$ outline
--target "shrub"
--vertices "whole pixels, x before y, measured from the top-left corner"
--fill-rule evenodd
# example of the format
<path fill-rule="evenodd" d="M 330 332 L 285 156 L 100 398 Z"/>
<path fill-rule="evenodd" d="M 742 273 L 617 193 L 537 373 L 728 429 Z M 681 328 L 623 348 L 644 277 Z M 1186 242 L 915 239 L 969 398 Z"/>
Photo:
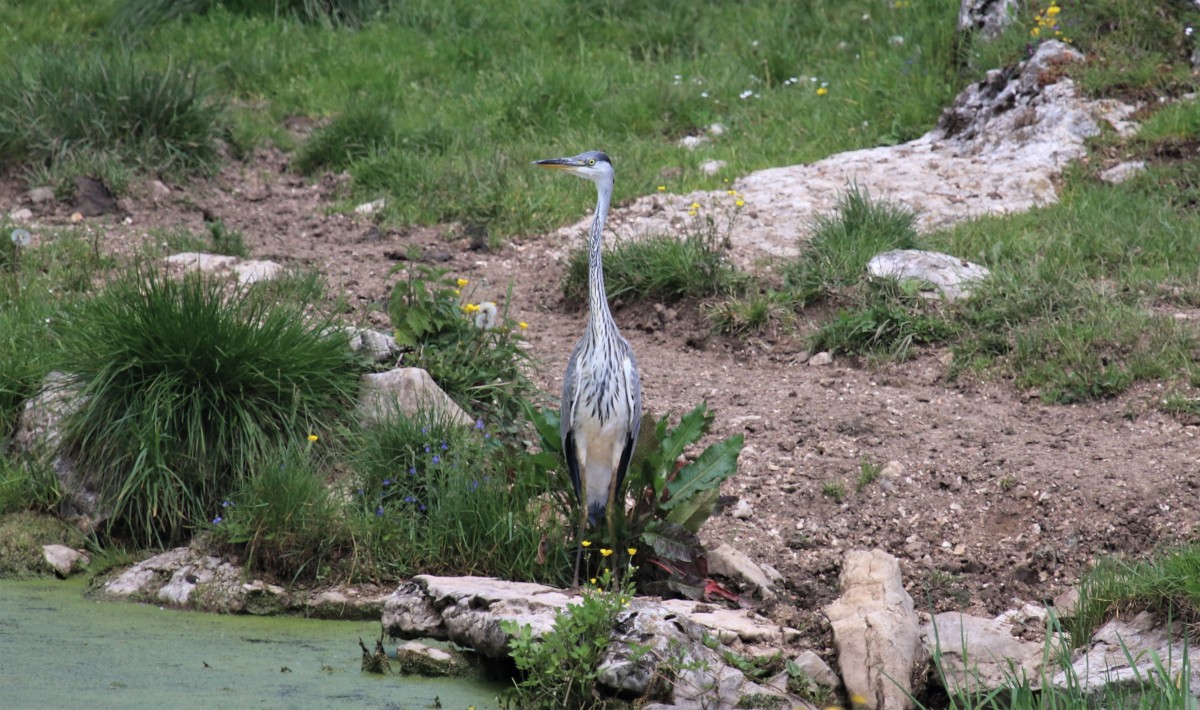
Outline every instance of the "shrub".
<path fill-rule="evenodd" d="M 143 272 L 119 279 L 92 300 L 71 312 L 62 331 L 65 369 L 81 384 L 86 402 L 65 426 L 64 443 L 114 506 L 109 532 L 121 530 L 143 545 L 178 542 L 280 445 L 327 429 L 347 407 L 358 380 L 351 353 L 337 331 L 325 335 L 326 321 L 305 316 L 305 304 L 277 303 L 256 296 L 256 287 L 231 287 L 223 280 L 196 275 L 175 281 Z"/>

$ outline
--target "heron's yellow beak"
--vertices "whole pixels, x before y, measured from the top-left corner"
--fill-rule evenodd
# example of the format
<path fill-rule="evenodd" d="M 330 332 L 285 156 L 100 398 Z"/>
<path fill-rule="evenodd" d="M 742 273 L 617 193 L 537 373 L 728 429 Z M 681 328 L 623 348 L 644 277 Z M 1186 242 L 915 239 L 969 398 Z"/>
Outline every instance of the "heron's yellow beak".
<path fill-rule="evenodd" d="M 533 165 L 545 168 L 560 170 L 572 171 L 582 166 L 579 163 L 571 158 L 554 158 L 534 161 Z"/>

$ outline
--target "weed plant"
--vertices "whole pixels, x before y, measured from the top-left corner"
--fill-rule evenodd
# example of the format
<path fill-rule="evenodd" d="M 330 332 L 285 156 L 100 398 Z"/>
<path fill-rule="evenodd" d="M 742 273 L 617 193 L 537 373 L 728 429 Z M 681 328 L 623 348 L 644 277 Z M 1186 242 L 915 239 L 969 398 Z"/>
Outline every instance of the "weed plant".
<path fill-rule="evenodd" d="M 618 583 L 607 571 L 584 588 L 579 602 L 556 612 L 553 628 L 536 639 L 531 627 L 512 621 L 501 621 L 501 629 L 510 636 L 509 647 L 512 658 L 523 677 L 509 693 L 506 706 L 531 710 L 557 710 L 561 708 L 602 708 L 608 706 L 597 690 L 600 661 L 609 645 L 614 625 L 634 593 L 632 582 Z"/>
<path fill-rule="evenodd" d="M 526 322 L 511 322 L 496 303 L 470 301 L 469 280 L 451 277 L 446 270 L 419 265 L 412 268 L 394 286 L 388 309 L 397 343 L 408 350 L 403 359 L 406 364 L 424 368 L 445 392 L 467 409 L 481 413 L 494 427 L 493 431 L 510 436 L 518 432 L 523 402 L 535 395 L 536 389 L 526 373 L 528 357 L 522 344 Z"/>
<path fill-rule="evenodd" d="M 393 144 L 396 131 L 395 122 L 390 110 L 385 105 L 363 104 L 349 108 L 346 112 L 335 117 L 326 125 L 318 129 L 302 146 L 292 164 L 295 169 L 305 175 L 312 175 L 323 170 L 339 171 L 358 161 L 385 150 Z"/>
<path fill-rule="evenodd" d="M 255 297 L 254 287 L 231 287 L 221 279 L 192 275 L 178 282 L 150 272 L 125 275 L 71 313 L 59 334 L 64 344 L 63 367 L 81 385 L 84 404 L 65 426 L 64 444 L 114 507 L 109 529 L 145 546 L 178 542 L 281 445 L 329 430 L 357 387 L 357 372 L 345 342 L 336 332 L 326 335 L 327 322 L 305 315 L 305 304 L 274 303 Z"/>
<path fill-rule="evenodd" d="M 550 480 L 539 470 L 524 465 L 526 458 L 496 438 L 481 419 L 470 429 L 452 422 L 432 410 L 411 417 L 395 413 L 356 436 L 349 492 L 362 557 L 374 566 L 374 573 L 389 578 L 421 573 L 474 574 L 561 583 L 567 564 L 557 517 L 546 508 Z"/>
<path fill-rule="evenodd" d="M 43 166 L 62 179 L 73 177 L 74 169 L 94 167 L 97 162 L 139 166 L 154 172 L 180 173 L 211 170 L 217 162 L 217 138 L 221 128 L 221 103 L 189 65 L 181 67 L 169 62 L 162 68 L 147 65 L 128 52 L 79 49 L 31 49 L 12 53 L 0 73 L 0 160 Z"/>

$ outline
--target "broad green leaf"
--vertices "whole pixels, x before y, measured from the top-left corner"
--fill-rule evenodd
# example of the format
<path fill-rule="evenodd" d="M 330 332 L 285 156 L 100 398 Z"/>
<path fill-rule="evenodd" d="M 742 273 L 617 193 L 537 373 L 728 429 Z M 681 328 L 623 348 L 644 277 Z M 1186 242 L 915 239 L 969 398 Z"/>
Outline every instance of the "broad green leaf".
<path fill-rule="evenodd" d="M 706 403 L 702 403 L 682 417 L 680 423 L 666 434 L 662 441 L 661 452 L 664 464 L 671 466 L 683 452 L 686 446 L 700 439 L 709 428 L 715 416 L 707 408 Z"/>
<path fill-rule="evenodd" d="M 697 459 L 680 470 L 678 478 L 668 483 L 669 499 L 660 505 L 663 509 L 671 510 L 698 493 L 717 489 L 722 481 L 728 478 L 736 472 L 737 460 L 743 445 L 743 436 L 739 434 L 707 447 Z"/>
<path fill-rule="evenodd" d="M 698 539 L 695 534 L 678 525 L 661 521 L 656 521 L 643 532 L 641 537 L 644 543 L 650 547 L 654 555 L 665 561 L 691 563 L 703 553 Z"/>
<path fill-rule="evenodd" d="M 715 487 L 704 491 L 697 492 L 671 509 L 666 518 L 668 522 L 677 524 L 693 532 L 697 532 L 707 519 L 711 516 L 719 496 L 719 488 Z"/>
<path fill-rule="evenodd" d="M 410 308 L 405 314 L 405 322 L 412 333 L 418 338 L 431 330 L 432 324 L 428 316 L 422 309 L 416 308 Z"/>

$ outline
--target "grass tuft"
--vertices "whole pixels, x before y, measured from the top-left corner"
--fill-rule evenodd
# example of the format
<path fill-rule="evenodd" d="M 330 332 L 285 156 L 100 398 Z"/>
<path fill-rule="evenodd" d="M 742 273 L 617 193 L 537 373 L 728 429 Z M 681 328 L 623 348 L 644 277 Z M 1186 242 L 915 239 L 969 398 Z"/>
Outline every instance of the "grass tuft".
<path fill-rule="evenodd" d="M 390 111 L 384 106 L 367 104 L 354 106 L 319 129 L 308 139 L 295 158 L 293 167 L 302 174 L 311 175 L 323 170 L 341 171 L 356 161 L 387 149 L 393 143 L 396 130 L 395 123 Z"/>
<path fill-rule="evenodd" d="M 875 255 L 888 250 L 913 248 L 916 244 L 915 214 L 904 206 L 886 201 L 873 199 L 866 191 L 854 186 L 840 197 L 834 212 L 817 216 L 808 245 L 803 245 L 800 257 L 784 269 L 785 284 L 803 304 L 833 297 L 859 282 L 865 276 L 867 263 Z"/>
<path fill-rule="evenodd" d="M 181 68 L 169 63 L 165 69 L 149 67 L 128 53 L 82 49 L 30 50 L 11 55 L 0 73 L 0 160 L 32 163 L 54 171 L 86 166 L 89 161 L 114 160 L 156 172 L 181 173 L 213 170 L 218 160 L 217 138 L 221 129 L 221 105 L 189 65 Z"/>
<path fill-rule="evenodd" d="M 261 462 L 284 443 L 327 430 L 358 384 L 347 344 L 337 335 L 324 335 L 325 322 L 305 316 L 303 304 L 272 303 L 256 296 L 254 287 L 230 288 L 224 280 L 192 276 L 178 282 L 151 274 L 134 273 L 120 279 L 71 314 L 63 330 L 65 369 L 82 385 L 86 402 L 65 428 L 64 443 L 114 507 L 109 532 L 129 534 L 138 544 L 155 545 L 179 541 Z"/>

